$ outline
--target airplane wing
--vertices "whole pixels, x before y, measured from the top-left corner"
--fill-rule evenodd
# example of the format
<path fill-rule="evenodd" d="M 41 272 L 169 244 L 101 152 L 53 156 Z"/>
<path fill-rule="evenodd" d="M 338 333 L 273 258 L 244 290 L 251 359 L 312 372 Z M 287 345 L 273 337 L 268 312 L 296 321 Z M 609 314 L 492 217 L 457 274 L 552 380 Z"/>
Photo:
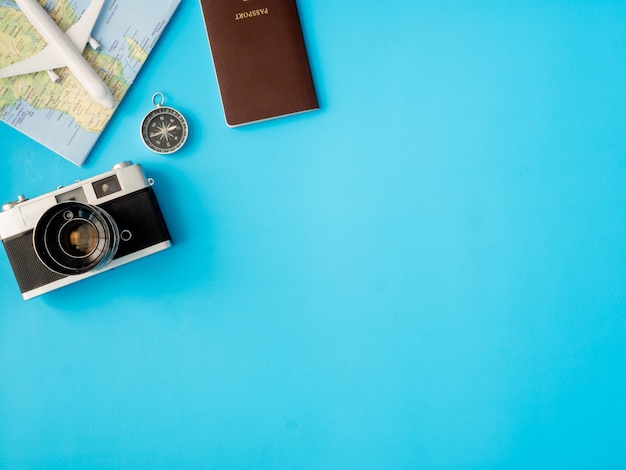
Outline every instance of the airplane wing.
<path fill-rule="evenodd" d="M 51 46 L 47 46 L 41 51 L 33 56 L 7 67 L 0 69 L 0 78 L 6 78 L 18 75 L 26 74 L 56 69 L 67 66 L 61 60 Z M 81 17 L 66 33 L 68 37 L 78 50 L 82 51 L 89 39 L 92 30 L 104 4 L 104 0 L 93 0 Z"/>
<path fill-rule="evenodd" d="M 83 50 L 89 39 L 96 21 L 104 4 L 104 0 L 93 0 L 89 6 L 84 12 L 80 19 L 72 27 L 66 31 L 66 34 L 79 51 Z"/>
<path fill-rule="evenodd" d="M 66 66 L 57 55 L 55 51 L 51 46 L 47 46 L 41 51 L 33 56 L 7 67 L 0 69 L 0 78 L 6 78 L 18 75 L 33 73 L 46 70 L 50 70 Z"/>

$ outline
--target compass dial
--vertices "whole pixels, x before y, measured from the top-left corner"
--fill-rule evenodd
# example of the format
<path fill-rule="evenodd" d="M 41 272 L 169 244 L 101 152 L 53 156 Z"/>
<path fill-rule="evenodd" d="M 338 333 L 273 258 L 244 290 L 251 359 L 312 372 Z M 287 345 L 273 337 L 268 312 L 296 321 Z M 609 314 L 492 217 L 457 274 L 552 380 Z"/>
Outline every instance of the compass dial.
<path fill-rule="evenodd" d="M 176 110 L 172 108 L 163 106 L 159 106 L 146 115 L 141 125 L 141 136 L 146 146 L 154 152 L 165 154 L 172 153 L 180 149 L 187 139 L 188 133 L 188 127 L 185 118 Z"/>

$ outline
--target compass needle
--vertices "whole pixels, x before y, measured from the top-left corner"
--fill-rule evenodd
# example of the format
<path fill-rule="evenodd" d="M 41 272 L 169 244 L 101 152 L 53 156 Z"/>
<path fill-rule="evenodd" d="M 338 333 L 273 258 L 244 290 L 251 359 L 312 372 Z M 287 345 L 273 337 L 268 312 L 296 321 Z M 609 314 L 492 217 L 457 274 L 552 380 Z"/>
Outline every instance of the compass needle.
<path fill-rule="evenodd" d="M 156 108 L 149 112 L 143 119 L 140 129 L 141 136 L 144 143 L 149 149 L 157 153 L 165 154 L 174 152 L 181 148 L 188 136 L 188 126 L 186 121 L 182 114 L 176 110 L 170 107 L 163 106 L 165 99 L 163 93 L 160 92 L 153 94 L 152 101 Z"/>

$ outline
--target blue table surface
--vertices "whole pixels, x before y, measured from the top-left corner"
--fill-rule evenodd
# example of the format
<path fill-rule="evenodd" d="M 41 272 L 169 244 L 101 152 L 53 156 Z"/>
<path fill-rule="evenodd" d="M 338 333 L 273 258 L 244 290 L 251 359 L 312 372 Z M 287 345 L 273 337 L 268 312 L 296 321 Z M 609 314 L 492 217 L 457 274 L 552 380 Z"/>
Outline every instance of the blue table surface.
<path fill-rule="evenodd" d="M 0 126 L 0 198 L 4 202 L 20 194 L 35 196 L 105 171 L 122 159 L 140 163 L 152 178 L 174 241 L 172 249 L 26 302 L 22 300 L 4 250 L 0 250 L 0 468 L 564 468 L 626 468 L 626 135 L 626 3 L 622 1 L 462 1 L 328 2 L 297 0 L 321 110 L 235 129 L 226 127 L 198 1 L 184 0 L 83 168 L 76 167 L 4 124 Z M 151 154 L 140 141 L 138 128 L 157 90 L 190 121 L 190 139 L 179 153 L 166 157 Z"/>

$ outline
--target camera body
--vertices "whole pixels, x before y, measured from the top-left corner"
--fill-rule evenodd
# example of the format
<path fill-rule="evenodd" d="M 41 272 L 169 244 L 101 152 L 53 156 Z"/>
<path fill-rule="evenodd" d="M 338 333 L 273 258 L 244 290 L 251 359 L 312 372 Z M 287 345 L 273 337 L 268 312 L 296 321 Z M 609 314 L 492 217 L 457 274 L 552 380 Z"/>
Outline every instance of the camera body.
<path fill-rule="evenodd" d="M 171 238 L 152 187 L 154 181 L 145 177 L 140 165 L 129 162 L 122 162 L 114 166 L 112 170 L 32 199 L 20 196 L 17 201 L 4 204 L 0 213 L 0 236 L 22 295 L 26 300 L 171 247 Z"/>

